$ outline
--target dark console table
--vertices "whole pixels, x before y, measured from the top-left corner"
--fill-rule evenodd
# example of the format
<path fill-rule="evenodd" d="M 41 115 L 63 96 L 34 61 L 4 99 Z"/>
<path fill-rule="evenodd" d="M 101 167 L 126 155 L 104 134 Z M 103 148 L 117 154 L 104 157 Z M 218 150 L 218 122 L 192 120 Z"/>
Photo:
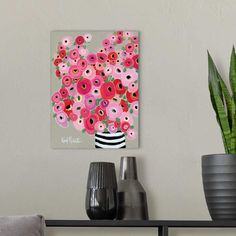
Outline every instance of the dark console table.
<path fill-rule="evenodd" d="M 128 220 L 129 221 L 109 220 L 46 220 L 46 226 L 49 227 L 136 227 L 157 228 L 158 230 L 158 235 L 161 236 L 168 236 L 168 232 L 169 228 L 236 228 L 236 221 L 186 221 L 166 220 L 168 221 L 160 220 L 137 221 L 136 220 L 132 221 Z"/>

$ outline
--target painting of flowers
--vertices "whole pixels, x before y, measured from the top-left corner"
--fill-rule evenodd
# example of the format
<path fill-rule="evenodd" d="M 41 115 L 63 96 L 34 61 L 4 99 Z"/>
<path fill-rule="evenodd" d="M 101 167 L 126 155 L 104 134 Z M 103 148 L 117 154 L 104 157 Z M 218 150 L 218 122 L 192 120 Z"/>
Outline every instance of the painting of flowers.
<path fill-rule="evenodd" d="M 139 48 L 140 42 L 138 32 L 134 31 L 66 31 L 53 31 L 51 34 L 51 92 L 50 99 L 51 121 L 51 143 L 53 148 L 64 148 L 93 149 L 98 148 L 103 149 L 138 148 L 139 144 Z"/>

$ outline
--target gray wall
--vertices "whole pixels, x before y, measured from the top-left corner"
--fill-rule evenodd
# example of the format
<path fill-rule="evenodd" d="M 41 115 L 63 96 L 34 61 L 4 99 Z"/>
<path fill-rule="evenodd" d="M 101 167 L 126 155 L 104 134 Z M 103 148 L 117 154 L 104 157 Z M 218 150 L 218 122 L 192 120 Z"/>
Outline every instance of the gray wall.
<path fill-rule="evenodd" d="M 111 0 L 70 0 L 64 1 L 60 0 L 1 0 L 0 15 L 1 34 L 0 39 L 0 75 L 1 79 L 0 94 L 1 105 L 0 132 L 0 215 L 7 215 L 41 213 L 47 218 L 86 219 L 84 204 L 85 187 L 89 162 L 96 160 L 113 161 L 118 165 L 121 155 L 134 155 L 138 157 L 139 176 L 147 191 L 150 214 L 151 219 L 209 219 L 202 189 L 200 163 L 202 154 L 223 152 L 221 138 L 209 100 L 207 85 L 207 63 L 206 50 L 210 49 L 225 77 L 228 73 L 229 55 L 236 36 L 235 20 L 236 4 L 235 0 L 207 0 L 152 0 L 148 1 L 126 0 L 115 1 Z M 142 44 L 141 51 L 141 136 L 141 148 L 136 150 L 108 151 L 68 150 L 51 150 L 50 145 L 49 99 L 50 61 L 50 30 L 75 30 L 132 29 L 141 31 Z M 48 236 L 91 235 L 157 235 L 155 230 L 133 229 L 49 229 Z M 171 235 L 235 235 L 235 230 L 209 230 L 180 230 L 172 231 Z"/>

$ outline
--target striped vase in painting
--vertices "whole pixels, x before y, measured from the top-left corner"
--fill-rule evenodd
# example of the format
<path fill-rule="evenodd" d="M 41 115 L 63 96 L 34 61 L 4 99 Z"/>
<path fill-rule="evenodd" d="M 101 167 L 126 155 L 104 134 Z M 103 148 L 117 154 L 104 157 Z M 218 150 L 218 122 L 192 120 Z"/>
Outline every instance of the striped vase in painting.
<path fill-rule="evenodd" d="M 103 133 L 98 132 L 96 133 L 95 134 L 95 147 L 97 148 L 110 149 L 108 148 L 113 149 L 126 148 L 125 135 L 123 132 L 111 133 L 107 132 L 103 132 Z"/>

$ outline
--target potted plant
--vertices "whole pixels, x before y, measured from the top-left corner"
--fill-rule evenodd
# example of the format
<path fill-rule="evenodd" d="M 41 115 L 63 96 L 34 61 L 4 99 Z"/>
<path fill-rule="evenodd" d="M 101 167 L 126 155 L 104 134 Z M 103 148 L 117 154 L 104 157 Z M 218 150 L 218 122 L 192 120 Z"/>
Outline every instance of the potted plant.
<path fill-rule="evenodd" d="M 229 74 L 230 90 L 228 88 L 217 69 L 210 54 L 208 52 L 208 65 L 209 73 L 208 77 L 210 96 L 212 105 L 215 112 L 217 121 L 221 131 L 223 142 L 225 150 L 225 154 L 218 154 L 204 155 L 202 158 L 202 173 L 204 190 L 208 209 L 213 220 L 236 220 L 236 56 L 234 46 L 231 54 Z"/>

